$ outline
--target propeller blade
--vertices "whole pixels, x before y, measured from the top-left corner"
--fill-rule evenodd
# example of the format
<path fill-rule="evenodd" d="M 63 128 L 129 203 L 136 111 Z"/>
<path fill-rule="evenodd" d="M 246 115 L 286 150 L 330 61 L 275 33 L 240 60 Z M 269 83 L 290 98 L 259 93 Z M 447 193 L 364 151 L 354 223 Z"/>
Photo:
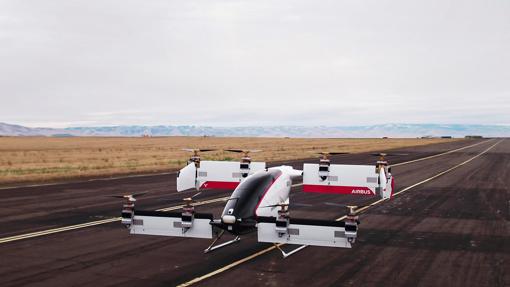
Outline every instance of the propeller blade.
<path fill-rule="evenodd" d="M 217 149 L 199 149 L 187 148 L 183 148 L 180 150 L 191 152 L 203 152 L 214 151 Z"/>
<path fill-rule="evenodd" d="M 148 191 L 144 191 L 146 192 L 142 192 L 131 194 L 131 196 L 135 197 L 139 197 L 144 195 L 150 192 Z"/>
<path fill-rule="evenodd" d="M 404 153 L 372 153 L 369 155 L 376 156 L 403 156 L 408 155 L 410 154 Z"/>
<path fill-rule="evenodd" d="M 336 203 L 330 202 L 324 202 L 325 205 L 331 206 L 342 207 L 358 209 L 361 208 L 368 206 L 369 205 L 349 205 Z"/>
<path fill-rule="evenodd" d="M 241 153 L 245 151 L 244 150 L 236 149 L 225 149 L 224 151 L 237 153 Z"/>
<path fill-rule="evenodd" d="M 253 153 L 260 152 L 263 150 L 256 150 L 258 149 L 251 150 L 235 149 L 226 149 L 223 151 L 238 153 Z"/>
<path fill-rule="evenodd" d="M 385 156 L 388 154 L 384 153 L 372 153 L 369 155 L 376 156 Z"/>
<path fill-rule="evenodd" d="M 344 152 L 330 151 L 332 152 L 328 151 L 308 151 L 308 152 L 316 154 L 325 155 L 336 155 L 351 154 L 348 152 Z"/>
<path fill-rule="evenodd" d="M 291 206 L 295 206 L 306 207 L 312 207 L 315 206 L 311 204 L 299 203 L 292 203 Z"/>
<path fill-rule="evenodd" d="M 203 192 L 199 192 L 197 193 L 192 196 L 191 195 L 191 199 L 192 199 L 201 194 Z"/>
<path fill-rule="evenodd" d="M 137 193 L 132 194 L 118 195 L 109 195 L 106 197 L 121 198 L 133 197 L 133 198 L 142 196 L 148 193 L 149 193 L 149 191 L 146 191 Z"/>
<path fill-rule="evenodd" d="M 289 204 L 283 203 L 279 204 L 276 204 L 270 205 L 259 207 L 260 208 L 276 207 L 282 206 L 281 207 L 285 206 L 289 206 Z"/>
<path fill-rule="evenodd" d="M 346 207 L 346 205 L 342 204 L 335 203 L 329 202 L 324 202 L 325 205 L 339 207 Z"/>

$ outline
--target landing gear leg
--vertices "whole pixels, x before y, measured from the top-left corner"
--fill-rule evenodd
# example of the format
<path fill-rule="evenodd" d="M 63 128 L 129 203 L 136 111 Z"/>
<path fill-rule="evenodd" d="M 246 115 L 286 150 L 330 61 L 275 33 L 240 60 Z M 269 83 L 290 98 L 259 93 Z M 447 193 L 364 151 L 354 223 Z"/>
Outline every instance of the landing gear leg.
<path fill-rule="evenodd" d="M 282 253 L 284 259 L 298 252 L 307 247 L 307 245 L 303 245 L 299 247 L 298 247 L 293 250 L 289 252 L 285 252 L 282 248 L 281 250 L 280 244 L 277 244 L 273 243 L 276 248 Z"/>
<path fill-rule="evenodd" d="M 222 230 L 209 246 L 204 250 L 204 253 L 208 253 L 212 251 L 229 245 L 240 241 L 240 237 L 238 236 L 237 235 L 234 239 L 218 245 L 216 246 L 214 246 L 219 239 L 221 238 L 225 231 L 223 230 Z"/>

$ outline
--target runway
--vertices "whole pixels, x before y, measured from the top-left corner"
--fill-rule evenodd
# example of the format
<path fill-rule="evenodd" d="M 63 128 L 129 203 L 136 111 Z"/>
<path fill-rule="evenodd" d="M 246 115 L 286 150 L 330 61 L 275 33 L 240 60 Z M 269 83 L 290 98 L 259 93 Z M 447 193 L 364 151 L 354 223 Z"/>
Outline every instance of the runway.
<path fill-rule="evenodd" d="M 510 141 L 493 139 L 488 141 L 463 141 L 399 150 L 409 155 L 389 157 L 392 163 L 408 163 L 394 166 L 393 172 L 397 181 L 397 191 L 408 190 L 392 200 L 371 207 L 362 215 L 358 243 L 351 249 L 340 249 L 309 247 L 284 260 L 276 250 L 265 251 L 272 245 L 257 243 L 255 234 L 246 236 L 237 244 L 206 255 L 201 252 L 208 244 L 208 240 L 192 239 L 130 236 L 116 221 L 122 202 L 105 196 L 150 190 L 148 195 L 137 203 L 137 208 L 149 209 L 178 208 L 184 195 L 175 193 L 175 174 L 165 174 L 0 190 L 0 237 L 4 239 L 93 222 L 108 221 L 100 224 L 8 241 L 0 241 L 0 285 L 5 286 L 93 286 L 170 286 L 189 283 L 206 286 L 241 284 L 245 286 L 285 286 L 296 285 L 329 286 L 419 285 L 424 286 L 504 286 L 510 284 L 510 279 L 504 270 L 510 270 L 510 190 Z M 293 190 L 290 202 L 311 203 L 314 207 L 297 207 L 291 211 L 291 216 L 330 219 L 339 219 L 346 210 L 321 204 L 325 201 L 355 204 L 377 202 L 376 198 L 324 195 L 302 193 L 297 185 Z M 221 213 L 223 200 L 229 193 L 224 191 L 203 192 L 197 199 L 206 203 L 196 208 L 201 212 Z M 364 153 L 332 157 L 333 163 L 372 164 L 376 159 Z M 289 163 L 299 168 L 303 160 Z M 241 263 L 225 269 L 236 261 Z"/>

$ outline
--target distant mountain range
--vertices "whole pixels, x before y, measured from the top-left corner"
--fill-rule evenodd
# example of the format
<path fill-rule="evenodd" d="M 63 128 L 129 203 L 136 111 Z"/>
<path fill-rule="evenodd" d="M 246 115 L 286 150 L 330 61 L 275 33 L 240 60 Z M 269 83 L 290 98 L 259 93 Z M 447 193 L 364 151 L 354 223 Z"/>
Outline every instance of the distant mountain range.
<path fill-rule="evenodd" d="M 275 126 L 219 127 L 197 126 L 119 126 L 97 127 L 74 127 L 58 129 L 54 128 L 32 128 L 4 123 L 0 123 L 0 136 L 53 136 L 57 137 L 74 136 L 114 136 L 137 137 L 145 135 L 156 136 L 213 136 L 236 137 L 297 137 L 310 138 L 314 137 L 321 138 L 362 138 L 395 137 L 420 137 L 424 136 L 437 137 L 442 136 L 463 137 L 467 135 L 480 135 L 486 137 L 510 137 L 510 126 L 496 125 L 473 125 L 451 124 L 392 124 L 357 126 L 340 126 L 336 127 L 320 126 L 311 127 L 303 126 Z"/>

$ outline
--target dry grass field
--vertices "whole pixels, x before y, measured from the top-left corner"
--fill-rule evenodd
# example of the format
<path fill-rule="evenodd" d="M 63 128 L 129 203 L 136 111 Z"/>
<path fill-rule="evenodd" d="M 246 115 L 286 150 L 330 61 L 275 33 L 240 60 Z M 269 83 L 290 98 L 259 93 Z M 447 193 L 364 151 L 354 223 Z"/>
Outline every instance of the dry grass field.
<path fill-rule="evenodd" d="M 207 148 L 224 149 L 231 148 L 262 149 L 262 152 L 252 154 L 253 160 L 264 161 L 271 161 L 304 158 L 309 158 L 315 156 L 309 151 L 319 151 L 323 150 L 348 152 L 355 153 L 360 152 L 385 150 L 395 148 L 430 144 L 453 140 L 443 139 L 309 139 L 287 138 L 241 138 L 195 137 L 113 138 L 96 137 L 68 138 L 33 137 L 0 137 L 0 185 L 7 185 L 28 182 L 40 182 L 62 180 L 83 177 L 101 177 L 126 174 L 159 172 L 180 169 L 185 163 L 190 154 L 179 149 L 184 148 Z M 202 153 L 202 159 L 219 160 L 237 160 L 241 155 L 220 151 Z"/>

